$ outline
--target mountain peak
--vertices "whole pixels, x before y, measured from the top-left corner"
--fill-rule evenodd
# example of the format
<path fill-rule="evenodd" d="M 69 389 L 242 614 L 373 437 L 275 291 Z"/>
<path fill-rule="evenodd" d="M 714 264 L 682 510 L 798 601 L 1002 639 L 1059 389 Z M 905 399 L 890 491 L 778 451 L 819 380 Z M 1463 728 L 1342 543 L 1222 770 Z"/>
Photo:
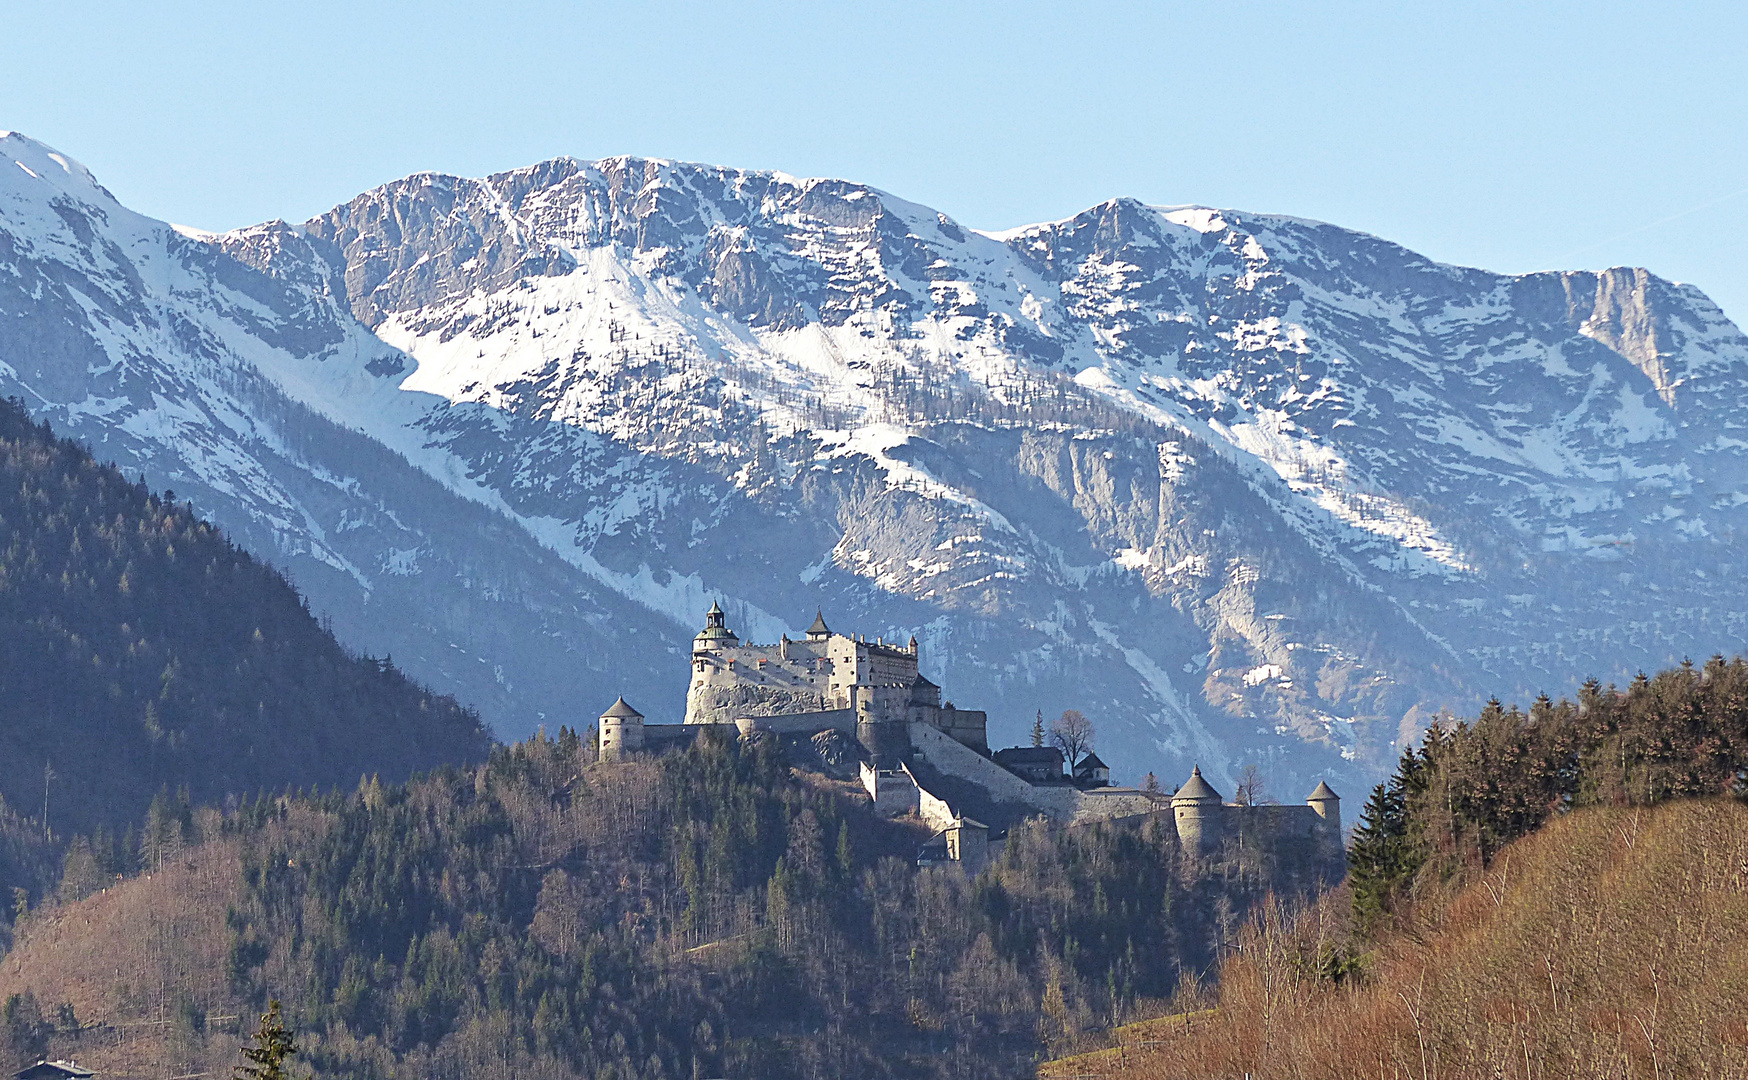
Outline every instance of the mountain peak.
<path fill-rule="evenodd" d="M 4 170 L 8 181 L 15 181 L 20 173 L 58 192 L 87 200 L 119 205 L 110 192 L 102 186 L 82 164 L 46 144 L 16 131 L 0 132 L 0 156 L 10 161 L 15 168 Z"/>

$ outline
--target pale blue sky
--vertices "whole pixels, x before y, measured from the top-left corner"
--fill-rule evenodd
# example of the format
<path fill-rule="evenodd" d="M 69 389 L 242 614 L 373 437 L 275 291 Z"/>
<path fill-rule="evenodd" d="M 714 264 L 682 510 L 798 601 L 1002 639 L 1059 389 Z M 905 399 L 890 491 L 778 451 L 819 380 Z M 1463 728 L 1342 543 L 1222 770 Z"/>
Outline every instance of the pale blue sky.
<path fill-rule="evenodd" d="M 219 230 L 277 216 L 299 221 L 374 185 L 422 169 L 478 175 L 564 154 L 590 158 L 625 152 L 855 179 L 932 206 L 973 227 L 1000 228 L 1066 216 L 1113 195 L 1303 215 L 1373 232 L 1443 260 L 1507 271 L 1634 264 L 1703 287 L 1739 322 L 1748 322 L 1748 17 L 1742 4 L 1629 5 L 1605 3 L 1305 4 L 601 3 L 89 3 L 61 0 L 0 7 L 0 121 L 80 158 L 127 204 L 163 219 Z"/>

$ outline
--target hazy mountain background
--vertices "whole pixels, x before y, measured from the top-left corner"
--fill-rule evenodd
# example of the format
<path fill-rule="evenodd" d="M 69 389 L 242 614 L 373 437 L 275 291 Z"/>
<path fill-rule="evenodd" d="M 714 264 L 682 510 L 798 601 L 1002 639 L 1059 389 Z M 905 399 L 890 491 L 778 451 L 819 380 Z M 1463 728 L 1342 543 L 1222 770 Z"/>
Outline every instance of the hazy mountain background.
<path fill-rule="evenodd" d="M 837 629 L 922 640 L 925 671 L 961 706 L 990 709 L 994 743 L 1021 742 L 1035 711 L 1085 710 L 1119 779 L 1184 773 L 1198 760 L 1223 787 L 1243 763 L 1258 763 L 1290 800 L 1321 774 L 1351 785 L 1393 763 L 1396 746 L 1444 707 L 1469 712 L 1503 686 L 1525 696 L 1744 647 L 1738 531 L 1748 519 L 1748 341 L 1701 292 L 1640 270 L 1507 276 L 1437 264 L 1375 237 L 1293 218 L 1113 200 L 1065 220 L 992 235 L 961 228 L 944 214 L 853 183 L 640 159 L 557 160 L 480 180 L 421 174 L 381 187 L 300 226 L 277 222 L 212 237 L 130 213 L 72 160 L 15 133 L 0 146 L 0 389 L 155 486 L 167 486 L 295 581 L 342 639 L 471 704 L 504 736 L 590 719 L 621 691 L 654 719 L 679 719 L 688 639 L 713 596 L 745 638 L 800 631 L 820 606 Z"/>

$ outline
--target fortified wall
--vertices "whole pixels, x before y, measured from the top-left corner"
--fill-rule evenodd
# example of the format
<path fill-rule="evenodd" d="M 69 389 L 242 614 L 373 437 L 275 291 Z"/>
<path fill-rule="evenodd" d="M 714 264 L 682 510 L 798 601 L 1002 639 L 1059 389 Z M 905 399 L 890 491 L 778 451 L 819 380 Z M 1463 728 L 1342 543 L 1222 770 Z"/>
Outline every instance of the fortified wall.
<path fill-rule="evenodd" d="M 1169 802 L 1182 850 L 1204 857 L 1230 847 L 1298 848 L 1311 867 L 1339 877 L 1346 862 L 1339 797 L 1321 780 L 1303 805 L 1254 804 L 1246 805 L 1227 803 L 1202 775 L 1198 766 Z"/>

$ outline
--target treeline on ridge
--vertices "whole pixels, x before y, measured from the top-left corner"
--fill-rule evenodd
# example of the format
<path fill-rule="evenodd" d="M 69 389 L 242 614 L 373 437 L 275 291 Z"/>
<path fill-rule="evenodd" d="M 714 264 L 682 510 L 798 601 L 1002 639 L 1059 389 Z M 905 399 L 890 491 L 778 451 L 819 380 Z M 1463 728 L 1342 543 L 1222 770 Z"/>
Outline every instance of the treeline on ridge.
<path fill-rule="evenodd" d="M 1367 802 L 1349 850 L 1348 882 L 1309 906 L 1269 902 L 1258 908 L 1219 967 L 1216 993 L 1179 998 L 1174 1016 L 1124 1032 L 1125 1047 L 1053 1064 L 1040 1073 L 1049 1080 L 1096 1072 L 1107 1076 L 1444 1077 L 1454 1080 L 1537 1080 L 1549 1076 L 1607 1076 L 1630 1080 L 1683 1076 L 1748 1077 L 1748 698 L 1748 661 L 1718 657 L 1634 679 L 1624 690 L 1586 682 L 1574 700 L 1538 699 L 1527 711 L 1491 702 L 1471 721 L 1435 726 Z"/>
<path fill-rule="evenodd" d="M 1527 711 L 1492 700 L 1472 722 L 1432 726 L 1419 747 L 1406 750 L 1393 777 L 1373 790 L 1353 835 L 1349 861 L 1355 911 L 1362 930 L 1385 918 L 1422 876 L 1447 880 L 1466 868 L 1484 867 L 1503 846 L 1536 830 L 1553 816 L 1586 805 L 1647 805 L 1684 797 L 1748 796 L 1748 661 L 1715 656 L 1701 668 L 1687 662 L 1649 678 L 1641 672 L 1624 691 L 1589 680 L 1573 700 L 1540 697 Z"/>

